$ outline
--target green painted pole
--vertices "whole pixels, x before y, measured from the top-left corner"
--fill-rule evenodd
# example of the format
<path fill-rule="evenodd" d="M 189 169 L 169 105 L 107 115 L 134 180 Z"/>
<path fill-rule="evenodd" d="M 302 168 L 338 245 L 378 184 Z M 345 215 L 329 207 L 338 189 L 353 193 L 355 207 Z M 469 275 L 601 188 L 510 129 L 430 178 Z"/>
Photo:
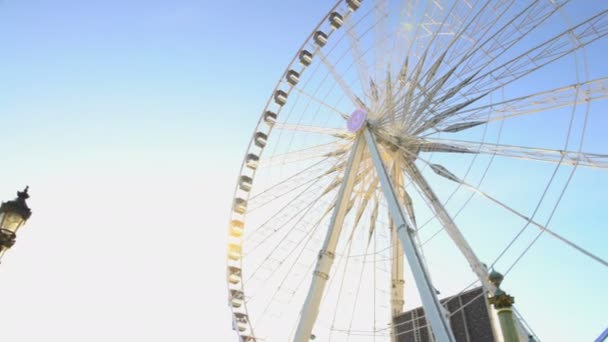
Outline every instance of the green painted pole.
<path fill-rule="evenodd" d="M 497 310 L 497 315 L 500 323 L 501 329 L 502 334 L 504 342 L 519 342 L 519 337 L 516 328 L 512 310 L 510 308 L 501 309 Z"/>
<path fill-rule="evenodd" d="M 496 286 L 496 290 L 493 296 L 488 299 L 489 303 L 493 305 L 497 312 L 501 332 L 504 342 L 519 342 L 519 335 L 517 330 L 513 313 L 511 309 L 514 303 L 514 298 L 503 291 L 499 287 L 503 279 L 503 275 L 493 270 L 490 274 L 489 277 L 490 282 Z"/>

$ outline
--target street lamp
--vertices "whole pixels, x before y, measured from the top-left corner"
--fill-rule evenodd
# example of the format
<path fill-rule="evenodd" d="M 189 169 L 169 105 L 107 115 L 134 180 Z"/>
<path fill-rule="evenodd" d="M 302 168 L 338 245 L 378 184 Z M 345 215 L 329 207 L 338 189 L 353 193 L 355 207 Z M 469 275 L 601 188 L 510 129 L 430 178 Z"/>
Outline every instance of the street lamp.
<path fill-rule="evenodd" d="M 31 211 L 26 202 L 29 197 L 28 190 L 29 186 L 22 191 L 17 192 L 17 197 L 15 200 L 4 202 L 0 205 L 0 259 L 8 249 L 13 246 L 16 240 L 16 233 L 19 228 L 24 225 L 24 224 L 31 215 Z"/>

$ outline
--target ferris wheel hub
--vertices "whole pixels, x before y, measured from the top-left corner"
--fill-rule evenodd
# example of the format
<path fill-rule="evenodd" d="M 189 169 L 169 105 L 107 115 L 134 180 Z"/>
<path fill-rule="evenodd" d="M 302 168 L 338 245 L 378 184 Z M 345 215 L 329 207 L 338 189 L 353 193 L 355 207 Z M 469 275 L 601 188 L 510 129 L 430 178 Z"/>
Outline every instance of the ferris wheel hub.
<path fill-rule="evenodd" d="M 351 115 L 348 120 L 347 123 L 347 127 L 350 133 L 356 133 L 364 127 L 367 121 L 367 117 L 368 115 L 366 111 L 362 109 L 356 109 Z"/>

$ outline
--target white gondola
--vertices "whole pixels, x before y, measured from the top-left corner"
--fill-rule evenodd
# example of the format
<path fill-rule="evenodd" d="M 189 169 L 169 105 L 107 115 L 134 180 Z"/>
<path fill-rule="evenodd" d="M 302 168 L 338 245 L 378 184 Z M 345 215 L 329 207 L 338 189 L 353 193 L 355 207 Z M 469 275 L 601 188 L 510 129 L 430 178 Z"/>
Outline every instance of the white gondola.
<path fill-rule="evenodd" d="M 246 331 L 247 329 L 247 323 L 241 322 L 237 322 L 237 327 L 240 332 Z"/>
<path fill-rule="evenodd" d="M 333 12 L 330 16 L 329 21 L 330 19 L 330 24 L 332 28 L 337 30 L 338 29 L 343 25 L 343 16 L 336 12 Z"/>
<path fill-rule="evenodd" d="M 234 285 L 238 285 L 241 281 L 241 269 L 236 267 L 232 266 L 228 267 L 228 282 Z"/>
<path fill-rule="evenodd" d="M 228 258 L 232 260 L 240 260 L 242 256 L 242 247 L 239 245 L 234 243 L 230 243 L 228 246 Z"/>
<path fill-rule="evenodd" d="M 302 50 L 299 55 L 299 59 L 301 64 L 305 66 L 309 66 L 312 62 L 313 54 L 306 50 Z"/>
<path fill-rule="evenodd" d="M 346 2 L 350 10 L 354 12 L 355 11 L 360 7 L 361 3 L 361 1 L 359 0 L 346 0 Z"/>
<path fill-rule="evenodd" d="M 244 231 L 244 224 L 242 221 L 238 220 L 232 220 L 230 224 L 230 233 L 229 231 L 230 236 L 237 238 L 239 238 L 243 235 Z"/>
<path fill-rule="evenodd" d="M 243 304 L 244 303 L 243 299 L 233 298 L 230 303 L 230 305 L 234 308 L 240 308 Z"/>
<path fill-rule="evenodd" d="M 280 106 L 284 106 L 287 101 L 287 93 L 281 90 L 277 90 L 275 93 L 274 97 L 275 103 L 276 103 Z"/>
<path fill-rule="evenodd" d="M 274 125 L 276 123 L 277 119 L 277 114 L 269 110 L 266 110 L 264 114 L 264 121 L 270 126 Z"/>
<path fill-rule="evenodd" d="M 287 81 L 290 85 L 295 86 L 299 81 L 300 74 L 294 70 L 289 70 L 286 76 Z"/>
<path fill-rule="evenodd" d="M 315 43 L 321 47 L 322 47 L 326 44 L 328 40 L 328 35 L 321 31 L 317 31 L 314 35 L 314 39 Z"/>
<path fill-rule="evenodd" d="M 246 164 L 245 162 L 247 168 L 254 170 L 258 167 L 259 163 L 259 157 L 256 155 L 251 153 L 247 155 L 246 160 Z"/>
<path fill-rule="evenodd" d="M 236 312 L 235 311 L 234 315 L 237 328 L 240 332 L 243 332 L 247 330 L 249 324 L 248 322 L 249 320 L 247 315 L 242 313 Z"/>
<path fill-rule="evenodd" d="M 238 285 L 240 283 L 241 279 L 242 278 L 238 275 L 234 274 L 230 274 L 228 277 L 228 281 L 232 284 L 234 285 Z"/>
<path fill-rule="evenodd" d="M 230 290 L 231 298 L 235 298 L 242 299 L 244 298 L 244 293 L 242 291 L 238 290 Z"/>
<path fill-rule="evenodd" d="M 233 206 L 234 213 L 235 212 L 239 214 L 244 214 L 246 211 L 247 205 L 247 201 L 241 198 L 235 198 Z"/>
<path fill-rule="evenodd" d="M 253 181 L 251 177 L 247 176 L 241 176 L 239 179 L 239 188 L 244 191 L 248 192 L 251 190 Z"/>
<path fill-rule="evenodd" d="M 255 145 L 261 148 L 264 148 L 266 144 L 267 140 L 267 135 L 261 132 L 257 132 L 255 135 Z"/>

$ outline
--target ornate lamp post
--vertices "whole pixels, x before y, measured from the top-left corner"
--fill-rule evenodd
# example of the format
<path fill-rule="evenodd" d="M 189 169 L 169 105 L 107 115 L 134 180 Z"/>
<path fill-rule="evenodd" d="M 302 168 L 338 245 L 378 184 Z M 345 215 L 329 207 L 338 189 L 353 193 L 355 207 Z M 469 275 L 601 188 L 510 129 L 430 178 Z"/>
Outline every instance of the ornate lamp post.
<path fill-rule="evenodd" d="M 15 200 L 4 202 L 0 205 L 0 259 L 8 249 L 13 246 L 16 240 L 16 232 L 29 218 L 32 213 L 26 202 L 29 197 L 28 190 L 29 186 L 22 191 L 17 192 L 17 197 Z"/>
<path fill-rule="evenodd" d="M 494 270 L 489 275 L 489 281 L 496 286 L 495 296 L 489 298 L 489 303 L 493 305 L 497 312 L 503 338 L 504 342 L 519 342 L 518 334 L 515 326 L 515 322 L 512 311 L 512 307 L 514 303 L 514 298 L 499 288 L 504 278 L 502 274 Z"/>

